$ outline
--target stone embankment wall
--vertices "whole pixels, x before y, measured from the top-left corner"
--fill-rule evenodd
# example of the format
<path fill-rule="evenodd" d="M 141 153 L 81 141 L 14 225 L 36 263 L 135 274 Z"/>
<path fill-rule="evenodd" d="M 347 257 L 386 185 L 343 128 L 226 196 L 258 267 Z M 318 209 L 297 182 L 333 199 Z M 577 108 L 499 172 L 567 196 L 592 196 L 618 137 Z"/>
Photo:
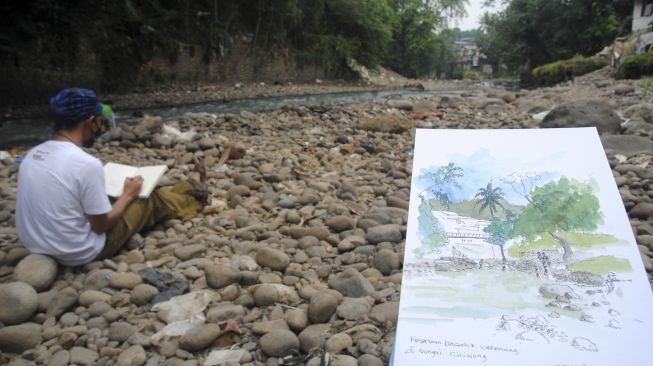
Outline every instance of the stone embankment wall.
<path fill-rule="evenodd" d="M 294 60 L 294 56 L 289 50 L 276 50 L 265 53 L 260 51 L 256 52 L 246 45 L 239 45 L 234 47 L 223 57 L 215 57 L 208 63 L 204 61 L 200 51 L 193 52 L 190 47 L 182 47 L 175 62 L 172 62 L 162 55 L 158 55 L 150 62 L 143 65 L 139 75 L 139 83 L 158 82 L 235 82 L 260 81 L 265 82 L 309 81 L 325 77 L 325 73 L 322 68 L 316 65 L 298 65 Z"/>
<path fill-rule="evenodd" d="M 215 56 L 207 62 L 199 47 L 181 46 L 174 60 L 160 52 L 155 55 L 149 62 L 142 63 L 132 77 L 127 77 L 134 82 L 123 85 L 120 91 L 128 92 L 149 89 L 162 88 L 175 84 L 183 84 L 227 82 L 249 82 L 253 81 L 272 82 L 299 82 L 327 78 L 324 69 L 317 65 L 298 65 L 292 52 L 288 50 L 277 50 L 264 53 L 260 51 L 254 52 L 250 46 L 242 44 L 233 47 L 223 56 Z M 106 80 L 115 76 L 107 74 L 98 58 L 83 41 L 76 56 L 44 54 L 34 51 L 29 54 L 22 53 L 0 59 L 0 106 L 18 106 L 42 102 L 58 90 L 64 87 L 77 86 L 91 88 L 104 92 L 116 90 L 105 90 Z M 116 76 L 125 79 L 125 74 Z"/>

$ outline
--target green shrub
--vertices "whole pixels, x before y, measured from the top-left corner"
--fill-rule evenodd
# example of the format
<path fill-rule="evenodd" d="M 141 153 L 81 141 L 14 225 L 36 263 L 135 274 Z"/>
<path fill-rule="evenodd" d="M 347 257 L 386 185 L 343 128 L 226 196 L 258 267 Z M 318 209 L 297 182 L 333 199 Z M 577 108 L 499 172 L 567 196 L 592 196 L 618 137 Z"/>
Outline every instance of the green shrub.
<path fill-rule="evenodd" d="M 480 75 L 477 71 L 471 70 L 465 70 L 463 74 L 463 79 L 467 79 L 474 80 L 480 79 Z"/>
<path fill-rule="evenodd" d="M 587 58 L 580 56 L 576 56 L 570 59 L 558 61 L 535 68 L 532 73 L 531 83 L 537 86 L 544 86 L 553 85 L 568 80 L 573 79 L 573 77 L 582 75 L 604 67 L 608 65 L 608 60 L 603 58 Z"/>
<path fill-rule="evenodd" d="M 617 73 L 617 79 L 637 79 L 647 75 L 653 75 L 653 52 L 648 52 L 638 55 L 626 56 L 619 66 Z"/>
<path fill-rule="evenodd" d="M 464 75 L 462 70 L 459 68 L 457 68 L 452 71 L 451 70 L 450 77 L 451 79 L 460 80 L 462 80 Z"/>
<path fill-rule="evenodd" d="M 382 116 L 373 117 L 356 126 L 355 128 L 373 132 L 384 132 L 398 134 L 411 130 L 414 126 L 412 121 L 399 117 L 401 116 L 387 115 Z"/>

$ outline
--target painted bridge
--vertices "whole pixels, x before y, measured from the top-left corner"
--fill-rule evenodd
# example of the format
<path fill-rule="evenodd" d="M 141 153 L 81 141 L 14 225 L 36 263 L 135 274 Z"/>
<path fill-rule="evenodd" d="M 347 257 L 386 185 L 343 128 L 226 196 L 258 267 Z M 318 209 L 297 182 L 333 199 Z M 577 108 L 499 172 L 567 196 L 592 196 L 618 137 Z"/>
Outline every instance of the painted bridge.
<path fill-rule="evenodd" d="M 488 240 L 490 237 L 490 235 L 486 233 L 481 233 L 461 232 L 447 232 L 445 233 L 447 238 L 458 238 L 471 239 L 475 239 Z"/>

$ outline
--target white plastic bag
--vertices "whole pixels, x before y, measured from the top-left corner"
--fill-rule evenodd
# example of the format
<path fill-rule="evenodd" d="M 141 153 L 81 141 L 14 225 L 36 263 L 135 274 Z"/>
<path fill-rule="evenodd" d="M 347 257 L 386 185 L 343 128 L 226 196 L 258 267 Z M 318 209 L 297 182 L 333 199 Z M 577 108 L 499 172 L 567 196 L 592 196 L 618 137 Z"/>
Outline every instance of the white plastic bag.
<path fill-rule="evenodd" d="M 213 292 L 206 290 L 193 292 L 183 295 L 174 297 L 167 301 L 154 305 L 152 310 L 157 310 L 161 312 L 161 317 L 165 320 L 168 325 L 152 336 L 153 340 L 159 340 L 166 337 L 182 336 L 195 325 L 203 324 L 205 322 L 204 311 L 213 297 Z"/>
<path fill-rule="evenodd" d="M 239 362 L 241 358 L 242 358 L 246 351 L 241 349 L 237 350 L 220 350 L 212 351 L 208 356 L 205 361 L 203 365 L 206 366 L 218 366 L 223 364 L 227 362 Z"/>
<path fill-rule="evenodd" d="M 193 129 L 182 133 L 179 129 L 169 125 L 164 125 L 163 128 L 165 134 L 177 142 L 187 142 L 193 140 L 198 133 Z"/>
<path fill-rule="evenodd" d="M 531 117 L 537 121 L 543 121 L 546 117 L 551 111 L 549 110 L 534 114 Z"/>

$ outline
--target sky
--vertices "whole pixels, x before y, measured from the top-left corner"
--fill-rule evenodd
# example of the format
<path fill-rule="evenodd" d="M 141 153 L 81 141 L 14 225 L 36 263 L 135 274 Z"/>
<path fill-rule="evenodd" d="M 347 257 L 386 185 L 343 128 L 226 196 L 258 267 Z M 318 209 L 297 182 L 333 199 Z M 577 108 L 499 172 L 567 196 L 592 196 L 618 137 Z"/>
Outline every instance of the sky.
<path fill-rule="evenodd" d="M 463 19 L 458 21 L 457 26 L 463 30 L 475 29 L 479 27 L 479 20 L 482 15 L 487 9 L 482 8 L 483 0 L 468 0 L 468 4 L 466 5 L 466 9 L 467 15 Z M 499 6 L 495 6 L 495 8 L 489 9 L 491 12 L 495 12 L 501 8 Z"/>

